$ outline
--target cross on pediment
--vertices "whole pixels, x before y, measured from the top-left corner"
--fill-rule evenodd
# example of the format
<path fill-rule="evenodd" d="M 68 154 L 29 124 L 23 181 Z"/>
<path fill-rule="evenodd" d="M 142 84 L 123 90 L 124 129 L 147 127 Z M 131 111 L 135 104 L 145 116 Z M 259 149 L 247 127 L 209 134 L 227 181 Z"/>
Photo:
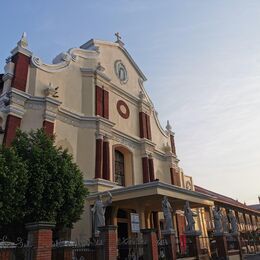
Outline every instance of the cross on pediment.
<path fill-rule="evenodd" d="M 115 35 L 117 39 L 117 41 L 120 41 L 122 37 L 120 35 L 118 31 L 116 34 L 115 32 Z"/>
<path fill-rule="evenodd" d="M 122 37 L 120 35 L 118 31 L 116 34 L 115 32 L 116 39 L 117 37 L 116 43 L 118 43 L 122 48 L 124 45 L 124 44 L 121 40 Z"/>

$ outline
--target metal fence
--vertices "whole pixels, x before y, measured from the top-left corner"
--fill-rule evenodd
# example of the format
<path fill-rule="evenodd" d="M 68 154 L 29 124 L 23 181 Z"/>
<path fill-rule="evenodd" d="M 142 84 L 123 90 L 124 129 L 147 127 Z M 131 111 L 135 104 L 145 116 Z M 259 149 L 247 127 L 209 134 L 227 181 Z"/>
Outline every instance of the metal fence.
<path fill-rule="evenodd" d="M 10 242 L 6 236 L 5 236 L 1 239 L 0 240 L 0 259 L 17 260 L 29 260 L 33 259 L 34 248 L 28 245 L 23 243 L 23 241 L 19 236 L 15 242 Z"/>
<path fill-rule="evenodd" d="M 87 240 L 85 241 L 78 242 L 69 241 L 65 241 L 57 242 L 53 245 L 52 250 L 52 260 L 61 260 L 65 259 L 80 260 L 93 260 L 98 259 L 103 257 L 103 245 L 101 241 L 99 240 Z"/>
<path fill-rule="evenodd" d="M 137 260 L 141 259 L 140 260 L 144 258 L 144 251 L 146 250 L 147 244 L 143 239 L 137 238 L 126 238 L 128 239 L 120 240 L 118 242 L 118 260 L 131 260 L 129 259 Z"/>

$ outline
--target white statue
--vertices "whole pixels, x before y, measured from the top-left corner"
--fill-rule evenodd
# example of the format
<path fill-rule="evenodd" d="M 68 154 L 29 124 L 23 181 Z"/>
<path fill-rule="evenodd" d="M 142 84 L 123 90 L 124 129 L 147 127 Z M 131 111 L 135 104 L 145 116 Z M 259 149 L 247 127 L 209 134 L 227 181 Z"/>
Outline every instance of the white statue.
<path fill-rule="evenodd" d="M 189 203 L 187 200 L 186 203 L 184 207 L 184 214 L 187 222 L 186 231 L 187 232 L 195 232 L 195 223 L 194 216 L 196 216 L 198 215 L 194 213 L 191 209 L 189 205 Z"/>
<path fill-rule="evenodd" d="M 231 209 L 230 208 L 228 212 L 228 216 L 231 226 L 231 233 L 238 233 L 238 229 L 237 220 Z"/>
<path fill-rule="evenodd" d="M 166 231 L 173 230 L 172 213 L 172 208 L 168 200 L 167 196 L 164 196 L 164 198 L 162 202 L 162 210 L 163 212 L 166 225 L 166 228 L 164 229 L 168 230 Z"/>
<path fill-rule="evenodd" d="M 215 229 L 215 233 L 219 233 L 223 232 L 222 218 L 221 209 L 217 206 L 215 207 L 214 207 L 213 211 L 214 221 Z"/>
<path fill-rule="evenodd" d="M 110 192 L 107 192 L 107 193 L 109 197 L 106 201 L 102 202 L 102 197 L 103 196 L 99 195 L 94 205 L 91 210 L 93 215 L 93 225 L 94 233 L 95 235 L 99 234 L 99 232 L 98 228 L 101 227 L 105 226 L 105 215 L 106 207 L 110 205 L 112 202 L 112 196 Z"/>
<path fill-rule="evenodd" d="M 228 233 L 229 231 L 229 225 L 228 220 L 226 215 L 222 215 L 222 221 L 223 231 L 224 233 Z"/>

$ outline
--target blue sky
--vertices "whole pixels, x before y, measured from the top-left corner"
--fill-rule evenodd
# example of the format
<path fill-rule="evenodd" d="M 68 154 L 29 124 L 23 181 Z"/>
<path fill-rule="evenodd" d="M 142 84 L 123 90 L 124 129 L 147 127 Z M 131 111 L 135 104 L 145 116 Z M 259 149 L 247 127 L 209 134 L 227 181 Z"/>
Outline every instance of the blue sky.
<path fill-rule="evenodd" d="M 115 41 L 114 33 L 119 31 L 127 49 L 148 78 L 145 86 L 153 101 L 159 114 L 160 121 L 165 125 L 167 118 L 172 124 L 175 132 L 177 151 L 181 166 L 187 175 L 192 175 L 196 184 L 249 203 L 258 203 L 257 197 L 260 193 L 260 148 L 260 4 L 259 0 L 220 0 L 216 1 L 192 0 L 166 0 L 162 1 L 144 0 L 103 0 L 89 1 L 85 0 L 71 1 L 62 0 L 48 1 L 16 1 L 1 2 L 1 20 L 0 65 L 3 69 L 5 60 L 23 32 L 27 32 L 30 50 L 46 62 L 50 62 L 59 53 L 73 47 L 79 46 L 91 38 Z"/>

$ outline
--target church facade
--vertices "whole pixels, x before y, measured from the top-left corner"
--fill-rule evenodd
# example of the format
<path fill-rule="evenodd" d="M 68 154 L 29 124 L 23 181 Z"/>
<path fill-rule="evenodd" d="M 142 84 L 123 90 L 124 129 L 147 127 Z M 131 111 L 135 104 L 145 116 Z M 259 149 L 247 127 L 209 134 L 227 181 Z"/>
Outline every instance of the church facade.
<path fill-rule="evenodd" d="M 93 235 L 91 209 L 98 195 L 102 195 L 106 200 L 106 192 L 110 191 L 113 197 L 113 201 L 106 213 L 106 220 L 108 224 L 118 225 L 118 238 L 128 237 L 132 235 L 130 214 L 135 213 L 139 214 L 140 228 L 156 228 L 160 237 L 160 230 L 165 229 L 161 206 L 162 199 L 166 195 L 174 210 L 173 218 L 174 226 L 179 236 L 185 233 L 185 220 L 183 214 L 183 208 L 187 200 L 196 214 L 196 229 L 201 231 L 204 237 L 208 236 L 207 219 L 214 204 L 214 198 L 210 194 L 194 188 L 192 177 L 185 175 L 179 164 L 177 156 L 173 130 L 168 122 L 166 128 L 161 126 L 154 105 L 145 91 L 144 84 L 146 77 L 125 48 L 119 37 L 116 42 L 110 42 L 92 39 L 78 48 L 74 48 L 60 54 L 54 59 L 52 64 L 46 64 L 28 49 L 26 36 L 24 34 L 7 60 L 4 73 L 0 75 L 1 94 L 0 99 L 0 119 L 1 129 L 0 142 L 9 146 L 14 138 L 16 128 L 26 131 L 43 127 L 47 133 L 56 135 L 56 144 L 68 150 L 72 155 L 83 173 L 86 187 L 90 190 L 90 195 L 86 198 L 85 209 L 80 221 L 75 224 L 71 234 L 71 240 L 87 239 Z M 259 212 L 247 209 L 254 217 L 254 227 L 260 224 Z M 200 241 L 205 248 L 209 248 L 208 241 Z"/>

